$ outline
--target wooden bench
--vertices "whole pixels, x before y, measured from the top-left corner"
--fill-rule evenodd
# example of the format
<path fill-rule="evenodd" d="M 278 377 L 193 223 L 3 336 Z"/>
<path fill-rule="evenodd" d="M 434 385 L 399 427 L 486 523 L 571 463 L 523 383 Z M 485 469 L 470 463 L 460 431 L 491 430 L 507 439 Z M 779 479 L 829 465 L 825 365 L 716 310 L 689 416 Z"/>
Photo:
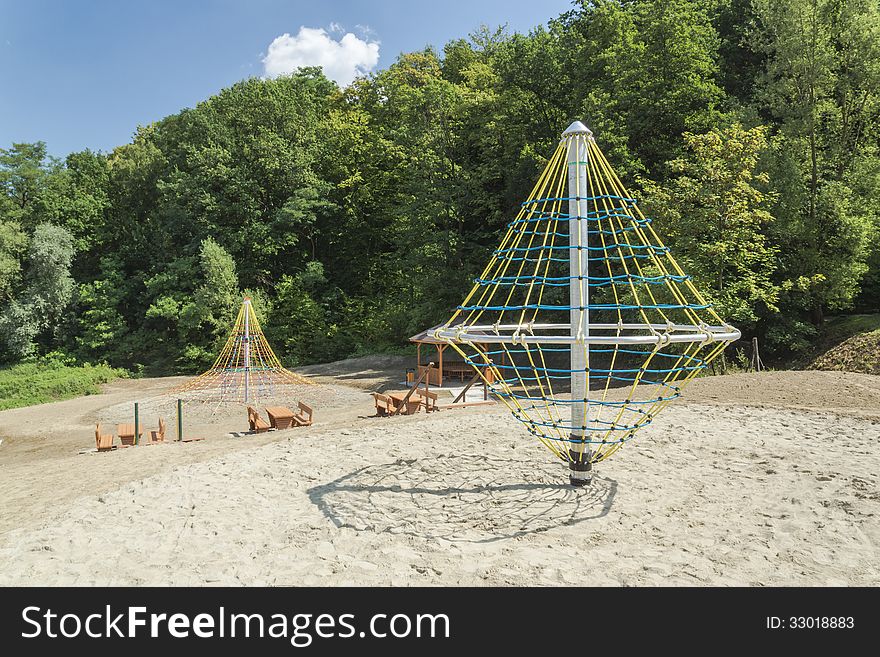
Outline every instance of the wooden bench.
<path fill-rule="evenodd" d="M 302 402 L 298 402 L 298 412 L 294 414 L 293 419 L 295 426 L 311 426 L 312 424 L 313 411 L 312 407 Z"/>
<path fill-rule="evenodd" d="M 163 442 L 165 442 L 166 425 L 163 418 L 160 417 L 159 422 L 159 426 L 158 430 L 152 430 L 148 431 L 150 438 L 149 444 L 153 444 Z"/>
<path fill-rule="evenodd" d="M 257 410 L 249 406 L 247 408 L 250 431 L 255 433 L 259 433 L 269 431 L 271 428 L 270 424 L 261 418 Z"/>
<path fill-rule="evenodd" d="M 430 413 L 431 412 L 440 410 L 437 403 L 439 397 L 438 393 L 425 390 L 420 392 L 422 398 L 422 402 L 425 408 L 426 412 Z"/>
<path fill-rule="evenodd" d="M 372 394 L 374 398 L 377 416 L 386 416 L 392 414 L 396 408 L 396 407 L 390 397 L 381 393 L 375 392 Z"/>
<path fill-rule="evenodd" d="M 97 450 L 100 452 L 109 451 L 113 449 L 113 433 L 101 433 L 101 425 L 98 423 L 95 430 L 96 444 Z"/>

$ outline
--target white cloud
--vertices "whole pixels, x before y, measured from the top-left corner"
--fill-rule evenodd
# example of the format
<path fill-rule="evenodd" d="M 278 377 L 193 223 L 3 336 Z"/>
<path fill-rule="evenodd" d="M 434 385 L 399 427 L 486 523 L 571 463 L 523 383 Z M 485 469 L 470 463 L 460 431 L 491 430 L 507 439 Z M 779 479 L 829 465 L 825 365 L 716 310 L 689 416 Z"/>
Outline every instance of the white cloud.
<path fill-rule="evenodd" d="M 343 86 L 350 84 L 356 76 L 368 73 L 378 64 L 379 54 L 379 42 L 375 40 L 361 39 L 352 33 L 346 33 L 338 40 L 333 39 L 324 29 L 302 27 L 294 37 L 286 33 L 274 39 L 262 61 L 266 75 L 271 77 L 293 72 L 301 67 L 312 66 L 322 66 L 326 76 Z M 331 24 L 331 31 L 342 31 L 337 24 Z"/>

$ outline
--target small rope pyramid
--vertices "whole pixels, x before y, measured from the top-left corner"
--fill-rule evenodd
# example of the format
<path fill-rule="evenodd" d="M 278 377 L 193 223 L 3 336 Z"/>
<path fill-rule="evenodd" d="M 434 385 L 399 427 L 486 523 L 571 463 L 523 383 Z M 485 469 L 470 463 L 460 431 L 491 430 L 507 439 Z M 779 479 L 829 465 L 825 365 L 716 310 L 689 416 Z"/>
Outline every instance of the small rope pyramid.
<path fill-rule="evenodd" d="M 315 385 L 312 381 L 283 367 L 266 340 L 249 298 L 245 297 L 228 340 L 210 369 L 179 387 L 173 391 L 202 401 L 257 403 L 274 395 L 279 386 L 304 384 Z"/>
<path fill-rule="evenodd" d="M 592 132 L 578 121 L 569 126 L 534 188 L 466 299 L 434 334 L 457 350 L 533 435 L 569 465 L 572 485 L 590 483 L 592 466 L 616 452 L 683 390 L 740 332 L 722 320 L 675 261 L 595 143 Z"/>

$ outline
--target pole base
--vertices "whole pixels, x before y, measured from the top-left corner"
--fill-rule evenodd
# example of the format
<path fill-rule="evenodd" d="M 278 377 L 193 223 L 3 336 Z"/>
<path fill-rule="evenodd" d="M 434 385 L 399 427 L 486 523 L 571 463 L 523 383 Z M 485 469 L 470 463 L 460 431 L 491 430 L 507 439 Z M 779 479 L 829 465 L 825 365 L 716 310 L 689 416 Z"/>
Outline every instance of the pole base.
<path fill-rule="evenodd" d="M 575 487 L 582 487 L 590 485 L 592 481 L 592 464 L 588 461 L 569 461 L 569 467 L 570 473 L 569 480 L 571 485 Z"/>

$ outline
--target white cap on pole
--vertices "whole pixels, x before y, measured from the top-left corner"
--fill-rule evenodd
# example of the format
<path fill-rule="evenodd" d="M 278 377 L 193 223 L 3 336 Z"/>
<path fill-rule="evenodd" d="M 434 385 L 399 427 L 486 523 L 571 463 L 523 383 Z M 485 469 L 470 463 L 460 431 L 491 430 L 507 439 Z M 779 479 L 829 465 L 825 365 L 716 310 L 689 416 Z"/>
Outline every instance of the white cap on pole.
<path fill-rule="evenodd" d="M 585 134 L 592 137 L 592 131 L 588 128 L 580 121 L 574 121 L 562 134 L 563 138 L 564 138 L 570 135 L 581 134 Z"/>

